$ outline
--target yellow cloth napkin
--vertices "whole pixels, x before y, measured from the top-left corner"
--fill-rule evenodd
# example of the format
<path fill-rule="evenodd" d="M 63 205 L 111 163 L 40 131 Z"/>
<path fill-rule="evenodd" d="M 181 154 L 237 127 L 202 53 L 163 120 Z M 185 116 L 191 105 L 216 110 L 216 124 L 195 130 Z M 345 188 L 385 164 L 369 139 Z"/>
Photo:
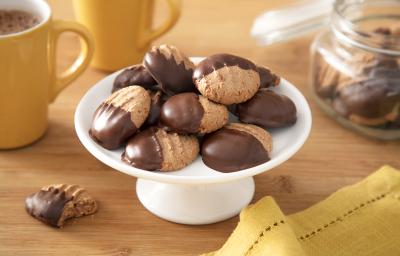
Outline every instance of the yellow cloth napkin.
<path fill-rule="evenodd" d="M 283 214 L 279 207 L 271 197 L 266 197 L 242 210 L 238 225 L 221 249 L 212 253 L 204 254 L 204 256 L 233 256 L 240 255 L 253 256 L 257 255 L 276 256 L 333 256 L 337 255 L 346 256 L 369 256 L 373 255 L 400 256 L 400 172 L 389 166 L 384 166 L 364 180 L 354 185 L 346 187 L 338 191 L 323 201 L 301 212 L 287 216 Z"/>

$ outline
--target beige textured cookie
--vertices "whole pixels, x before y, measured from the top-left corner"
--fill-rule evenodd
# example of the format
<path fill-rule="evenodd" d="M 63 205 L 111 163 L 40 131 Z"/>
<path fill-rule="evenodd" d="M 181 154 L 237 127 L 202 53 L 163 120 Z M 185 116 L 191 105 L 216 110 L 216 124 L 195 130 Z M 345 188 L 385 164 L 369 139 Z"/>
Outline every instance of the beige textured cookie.
<path fill-rule="evenodd" d="M 232 123 L 213 133 L 206 135 L 202 144 L 201 153 L 203 161 L 209 167 L 218 171 L 225 172 L 231 172 L 243 170 L 249 168 L 265 163 L 271 159 L 272 147 L 272 137 L 267 131 L 255 125 L 238 123 Z"/>
<path fill-rule="evenodd" d="M 260 86 L 260 76 L 256 65 L 249 60 L 236 56 L 228 54 L 217 54 L 206 58 L 198 64 L 193 73 L 193 79 L 197 88 L 202 95 L 215 102 L 227 105 L 244 102 L 251 98 L 256 93 Z"/>
<path fill-rule="evenodd" d="M 168 130 L 182 134 L 207 133 L 214 131 L 224 126 L 228 120 L 228 109 L 223 105 L 212 102 L 203 96 L 199 96 L 194 93 L 183 93 L 181 94 L 175 95 L 168 99 L 162 106 L 160 118 L 162 124 L 167 127 Z"/>
<path fill-rule="evenodd" d="M 25 204 L 26 210 L 33 217 L 49 225 L 57 227 L 63 226 L 66 220 L 73 218 L 94 214 L 99 207 L 94 199 L 84 188 L 78 185 L 57 184 L 51 185 L 41 188 L 39 192 L 33 194 L 26 198 Z"/>
<path fill-rule="evenodd" d="M 199 144 L 197 138 L 194 136 L 181 135 L 174 133 L 169 133 L 164 130 L 159 128 L 152 127 L 139 133 L 128 141 L 125 151 L 122 155 L 122 160 L 135 167 L 146 170 L 153 171 L 157 170 L 164 171 L 172 171 L 181 169 L 188 165 L 196 159 L 199 153 Z"/>
<path fill-rule="evenodd" d="M 108 149 L 114 149 L 118 148 L 130 137 L 137 132 L 149 115 L 151 99 L 149 93 L 143 88 L 139 86 L 129 86 L 115 92 L 101 104 L 95 112 L 91 128 L 89 132 L 90 136 L 100 145 Z"/>
<path fill-rule="evenodd" d="M 188 165 L 196 159 L 199 153 L 199 144 L 197 138 L 194 136 L 179 135 L 175 133 L 168 133 L 160 128 L 156 133 L 156 137 L 159 142 L 161 146 L 163 157 L 162 167 L 159 170 L 164 171 L 178 170 L 183 168 Z"/>
<path fill-rule="evenodd" d="M 229 113 L 226 106 L 216 103 L 213 102 L 209 100 L 205 97 L 200 95 L 199 97 L 199 101 L 204 110 L 204 114 L 201 120 L 201 121 L 198 133 L 208 133 L 212 132 L 221 128 L 228 122 L 229 114 Z"/>

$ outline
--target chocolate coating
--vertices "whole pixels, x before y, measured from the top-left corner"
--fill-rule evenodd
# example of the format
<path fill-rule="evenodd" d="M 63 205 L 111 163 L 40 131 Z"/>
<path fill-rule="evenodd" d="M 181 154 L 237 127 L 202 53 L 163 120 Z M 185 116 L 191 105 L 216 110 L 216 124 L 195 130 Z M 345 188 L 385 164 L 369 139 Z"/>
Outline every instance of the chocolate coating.
<path fill-rule="evenodd" d="M 369 79 L 356 83 L 345 86 L 338 92 L 333 104 L 334 109 L 342 116 L 347 117 L 351 114 L 355 114 L 367 118 L 377 118 L 382 117 L 391 112 L 395 104 L 400 101 L 400 79 L 372 78 L 374 79 Z"/>
<path fill-rule="evenodd" d="M 253 98 L 246 102 L 237 105 L 237 114 L 240 120 L 240 121 L 261 126 L 265 128 L 277 128 L 286 126 L 291 125 L 295 123 L 297 119 L 297 115 L 296 107 L 294 104 L 287 96 L 278 94 L 270 90 L 266 89 L 260 89 Z"/>
<path fill-rule="evenodd" d="M 280 77 L 279 77 L 271 72 L 272 71 L 262 66 L 258 66 L 257 69 L 260 76 L 260 88 L 266 88 L 275 86 L 279 85 L 280 81 Z"/>
<path fill-rule="evenodd" d="M 137 128 L 131 119 L 131 113 L 107 103 L 102 103 L 95 112 L 91 128 L 89 134 L 93 140 L 103 147 L 110 150 L 120 148 L 126 140 L 130 137 L 137 132 Z"/>
<path fill-rule="evenodd" d="M 179 133 L 195 133 L 199 130 L 202 118 L 204 115 L 204 109 L 199 101 L 199 97 L 194 93 L 183 93 L 181 94 L 175 95 L 170 98 L 166 101 L 162 107 L 160 119 L 163 124 L 171 131 Z"/>
<path fill-rule="evenodd" d="M 124 152 L 121 157 L 123 161 L 137 168 L 152 171 L 161 169 L 163 160 L 162 149 L 160 144 L 156 136 L 157 128 L 151 127 L 139 133 L 130 139 L 127 144 Z"/>
<path fill-rule="evenodd" d="M 198 64 L 194 71 L 193 76 L 194 81 L 198 80 L 211 73 L 217 70 L 226 66 L 238 66 L 242 69 L 247 70 L 253 70 L 258 72 L 256 65 L 249 60 L 245 59 L 241 57 L 229 54 L 216 54 L 206 58 Z"/>
<path fill-rule="evenodd" d="M 61 191 L 57 189 L 51 189 L 53 190 L 46 191 L 42 190 L 27 197 L 25 203 L 25 208 L 28 213 L 35 218 L 51 226 L 58 227 L 58 222 L 63 212 L 64 206 L 73 198 L 66 196 L 65 191 Z"/>
<path fill-rule="evenodd" d="M 202 146 L 201 151 L 203 162 L 209 167 L 218 171 L 225 172 L 233 172 L 253 167 L 266 162 L 270 160 L 268 153 L 260 142 L 253 136 L 245 132 L 237 130 L 225 128 L 223 128 L 213 133 L 205 136 Z"/>
<path fill-rule="evenodd" d="M 114 92 L 122 88 L 133 85 L 138 85 L 144 87 L 145 89 L 149 89 L 157 85 L 157 83 L 144 66 L 140 64 L 138 64 L 126 69 L 123 71 L 115 78 L 113 86 L 112 92 Z"/>
<path fill-rule="evenodd" d="M 192 80 L 193 69 L 186 69 L 186 68 L 183 62 L 177 64 L 173 57 L 167 58 L 161 53 L 159 49 L 155 49 L 147 52 L 144 58 L 144 65 L 158 83 L 159 83 L 161 90 L 170 95 L 186 92 L 194 92 L 197 90 Z"/>
<path fill-rule="evenodd" d="M 237 104 L 230 104 L 232 105 L 228 105 L 227 108 L 229 112 L 235 116 L 237 116 Z"/>
<path fill-rule="evenodd" d="M 145 122 L 142 126 L 142 128 L 151 127 L 149 126 L 157 125 L 159 122 L 162 105 L 164 104 L 165 100 L 161 91 L 154 91 L 150 93 L 151 98 L 151 102 L 149 114 Z"/>

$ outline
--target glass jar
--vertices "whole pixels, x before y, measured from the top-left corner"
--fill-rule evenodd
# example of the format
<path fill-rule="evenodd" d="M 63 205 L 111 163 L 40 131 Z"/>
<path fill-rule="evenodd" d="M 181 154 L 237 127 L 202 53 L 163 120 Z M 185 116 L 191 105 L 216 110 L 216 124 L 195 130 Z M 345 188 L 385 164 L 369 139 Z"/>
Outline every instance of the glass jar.
<path fill-rule="evenodd" d="M 253 36 L 257 37 L 261 43 L 268 44 L 273 43 L 297 36 L 321 25 L 326 25 L 326 29 L 315 38 L 311 48 L 311 90 L 315 100 L 322 109 L 341 124 L 362 134 L 379 139 L 400 139 L 400 0 L 338 0 L 334 1 L 326 0 L 320 0 L 318 4 L 314 1 L 287 9 L 267 13 L 259 17 L 253 29 Z M 277 28 L 262 26 L 263 22 L 267 24 L 282 24 Z M 294 19 L 289 17 L 297 12 L 301 16 Z"/>
<path fill-rule="evenodd" d="M 334 5 L 329 30 L 322 33 L 315 39 L 311 49 L 312 60 L 311 69 L 311 83 L 313 95 L 316 101 L 321 108 L 340 123 L 345 126 L 368 136 L 383 139 L 400 139 L 400 5 L 400 1 L 370 0 L 337 0 Z"/>

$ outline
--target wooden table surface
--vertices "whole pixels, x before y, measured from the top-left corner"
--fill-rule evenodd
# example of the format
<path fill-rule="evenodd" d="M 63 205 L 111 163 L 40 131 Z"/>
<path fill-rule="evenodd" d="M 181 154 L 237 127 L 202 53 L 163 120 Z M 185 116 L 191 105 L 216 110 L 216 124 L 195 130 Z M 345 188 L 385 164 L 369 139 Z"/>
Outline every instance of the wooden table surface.
<path fill-rule="evenodd" d="M 158 218 L 144 209 L 135 195 L 135 178 L 115 171 L 101 163 L 88 153 L 80 143 L 74 131 L 73 117 L 75 108 L 79 100 L 92 85 L 108 74 L 91 68 L 61 94 L 50 107 L 48 132 L 40 141 L 28 147 L 16 150 L 0 151 L 0 255 L 194 255 L 216 249 L 222 245 L 238 221 L 237 217 L 214 225 L 198 226 L 188 226 L 171 223 Z M 185 0 L 181 20 L 170 33 L 154 43 L 166 43 L 176 45 L 190 56 L 204 56 L 221 52 L 228 52 L 244 56 L 258 63 L 267 65 L 293 83 L 303 92 L 309 101 L 313 114 L 313 128 L 309 139 L 301 150 L 291 159 L 274 170 L 257 176 L 255 200 L 267 195 L 273 195 L 286 214 L 302 210 L 323 199 L 341 187 L 357 182 L 385 163 L 400 168 L 400 142 L 380 142 L 367 139 L 343 128 L 325 115 L 310 98 L 308 84 L 309 46 L 313 35 L 295 41 L 266 48 L 258 47 L 249 35 L 249 30 L 255 16 L 269 8 L 276 7 L 287 1 L 224 0 L 218 1 Z M 44 225 L 29 216 L 24 209 L 24 198 L 45 185 L 55 183 L 75 183 L 84 186 L 97 198 L 100 208 L 96 215 L 79 219 L 59 230 Z M 64 67 L 73 60 L 79 47 L 77 39 L 71 35 L 65 35 L 59 48 L 60 67 Z M 70 1 L 52 0 L 55 18 L 72 18 L 72 9 Z M 157 9 L 157 21 L 165 17 L 161 7 Z"/>

